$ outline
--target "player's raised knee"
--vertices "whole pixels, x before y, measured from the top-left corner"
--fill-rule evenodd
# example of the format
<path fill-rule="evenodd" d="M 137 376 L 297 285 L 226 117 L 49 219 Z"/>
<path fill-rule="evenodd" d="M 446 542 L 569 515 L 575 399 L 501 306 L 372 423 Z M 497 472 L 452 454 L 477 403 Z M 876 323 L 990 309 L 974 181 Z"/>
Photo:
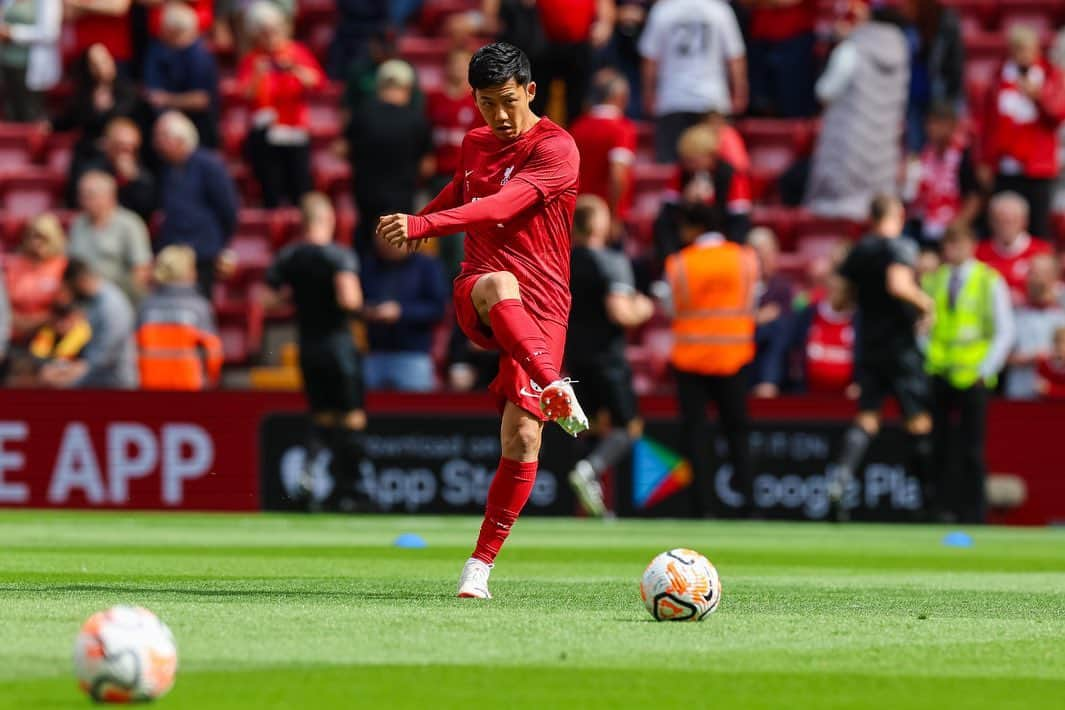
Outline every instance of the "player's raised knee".
<path fill-rule="evenodd" d="M 481 277 L 474 286 L 472 293 L 475 303 L 480 308 L 490 308 L 502 300 L 520 298 L 520 292 L 517 279 L 512 273 L 504 271 L 487 274 Z"/>

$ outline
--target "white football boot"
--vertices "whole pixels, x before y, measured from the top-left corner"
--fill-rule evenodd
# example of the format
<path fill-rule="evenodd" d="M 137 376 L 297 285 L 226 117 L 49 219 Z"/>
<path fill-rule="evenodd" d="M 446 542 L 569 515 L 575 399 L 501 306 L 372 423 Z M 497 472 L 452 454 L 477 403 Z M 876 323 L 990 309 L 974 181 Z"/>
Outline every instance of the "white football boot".
<path fill-rule="evenodd" d="M 488 580 L 492 566 L 475 558 L 471 558 L 465 563 L 460 577 L 457 594 L 459 598 L 491 599 L 492 597 L 488 589 Z"/>
<path fill-rule="evenodd" d="M 574 468 L 569 474 L 569 481 L 584 511 L 590 516 L 600 518 L 607 514 L 602 486 L 591 464 L 585 459 L 578 461 Z"/>
<path fill-rule="evenodd" d="M 548 418 L 554 421 L 565 431 L 574 437 L 589 428 L 589 422 L 577 399 L 570 378 L 564 378 L 553 382 L 543 389 L 540 395 L 540 409 Z"/>

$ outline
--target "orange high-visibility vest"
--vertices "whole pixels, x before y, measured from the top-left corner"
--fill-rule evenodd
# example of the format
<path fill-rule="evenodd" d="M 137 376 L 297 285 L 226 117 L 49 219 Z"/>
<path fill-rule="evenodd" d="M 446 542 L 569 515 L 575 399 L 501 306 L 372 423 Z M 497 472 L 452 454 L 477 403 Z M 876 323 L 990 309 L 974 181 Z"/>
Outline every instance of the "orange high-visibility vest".
<path fill-rule="evenodd" d="M 673 342 L 671 361 L 674 367 L 685 372 L 712 375 L 732 375 L 753 360 L 755 352 L 755 296 L 759 275 L 757 256 L 751 248 L 711 237 L 693 244 L 666 259 L 666 274 L 672 288 L 675 316 L 672 324 Z"/>
<path fill-rule="evenodd" d="M 217 382 L 223 361 L 222 345 L 220 339 L 214 334 L 189 325 L 176 323 L 145 323 L 137 332 L 139 355 L 140 386 L 145 389 L 168 390 L 198 390 Z"/>

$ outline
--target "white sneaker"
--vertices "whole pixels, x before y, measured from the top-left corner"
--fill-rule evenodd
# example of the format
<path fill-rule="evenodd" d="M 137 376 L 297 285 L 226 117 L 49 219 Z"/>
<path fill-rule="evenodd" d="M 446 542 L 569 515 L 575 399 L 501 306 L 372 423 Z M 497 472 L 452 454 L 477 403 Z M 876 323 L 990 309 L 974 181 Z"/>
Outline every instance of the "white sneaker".
<path fill-rule="evenodd" d="M 556 422 L 565 431 L 575 437 L 581 432 L 586 431 L 590 426 L 586 415 L 578 402 L 570 378 L 565 378 L 556 381 L 544 388 L 540 395 L 540 409 L 550 419 Z"/>
<path fill-rule="evenodd" d="M 569 480 L 581 506 L 588 515 L 594 517 L 604 517 L 606 509 L 602 486 L 591 464 L 587 460 L 581 459 L 569 474 Z"/>
<path fill-rule="evenodd" d="M 462 598 L 492 599 L 487 584 L 492 565 L 489 565 L 482 561 L 471 557 L 463 567 L 459 582 L 457 596 Z"/>

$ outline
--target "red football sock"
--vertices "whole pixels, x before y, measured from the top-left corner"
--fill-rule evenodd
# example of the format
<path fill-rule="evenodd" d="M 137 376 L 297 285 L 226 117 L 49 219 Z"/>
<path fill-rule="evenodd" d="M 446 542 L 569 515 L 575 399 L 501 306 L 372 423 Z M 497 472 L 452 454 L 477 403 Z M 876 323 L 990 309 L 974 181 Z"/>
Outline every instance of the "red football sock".
<path fill-rule="evenodd" d="M 501 457 L 497 471 L 491 483 L 487 496 L 486 510 L 473 557 L 491 565 L 532 492 L 539 462 L 520 462 Z"/>
<path fill-rule="evenodd" d="M 543 387 L 560 378 L 559 370 L 554 365 L 543 334 L 524 308 L 523 303 L 518 299 L 504 299 L 495 304 L 489 311 L 489 318 L 493 334 L 505 352 L 517 361 L 536 385 Z"/>

